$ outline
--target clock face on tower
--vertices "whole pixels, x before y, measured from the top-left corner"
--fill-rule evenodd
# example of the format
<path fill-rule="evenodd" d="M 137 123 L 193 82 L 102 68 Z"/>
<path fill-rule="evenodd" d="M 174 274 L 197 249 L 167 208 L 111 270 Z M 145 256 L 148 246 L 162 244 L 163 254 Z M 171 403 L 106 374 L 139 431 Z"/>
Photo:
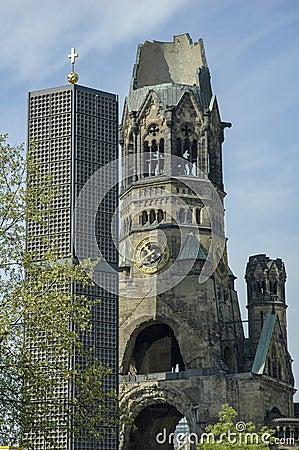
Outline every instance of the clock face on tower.
<path fill-rule="evenodd" d="M 170 255 L 170 250 L 167 241 L 159 236 L 147 236 L 140 241 L 137 245 L 134 254 L 134 261 L 135 265 L 141 272 L 149 274 L 153 274 L 158 272 L 162 270 L 166 265 L 169 259 Z"/>

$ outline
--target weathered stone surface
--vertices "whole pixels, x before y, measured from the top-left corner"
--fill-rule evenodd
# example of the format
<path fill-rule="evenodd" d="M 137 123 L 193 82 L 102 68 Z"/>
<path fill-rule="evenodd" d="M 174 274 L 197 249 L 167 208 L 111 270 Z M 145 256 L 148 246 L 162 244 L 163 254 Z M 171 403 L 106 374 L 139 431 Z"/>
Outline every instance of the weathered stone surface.
<path fill-rule="evenodd" d="M 121 228 L 120 337 L 120 369 L 125 381 L 125 391 L 123 401 L 128 407 L 136 427 L 127 427 L 123 432 L 122 449 L 134 450 L 171 449 L 171 443 L 158 444 L 155 438 L 165 428 L 169 436 L 180 419 L 185 416 L 191 431 L 200 435 L 206 425 L 216 419 L 223 403 L 229 403 L 238 411 L 240 421 L 250 420 L 260 426 L 270 418 L 272 410 L 287 416 L 293 415 L 293 380 L 290 357 L 287 350 L 284 285 L 286 276 L 282 260 L 271 260 L 264 255 L 250 257 L 245 277 L 248 284 L 249 337 L 245 339 L 233 274 L 227 265 L 226 248 L 216 246 L 224 239 L 224 192 L 222 166 L 223 129 L 231 124 L 221 121 L 216 98 L 212 93 L 202 41 L 193 45 L 187 35 L 175 36 L 173 43 L 147 42 L 139 48 L 129 96 L 125 104 L 121 129 L 124 179 L 122 186 Z M 261 336 L 261 329 L 269 323 L 270 336 L 266 329 Z M 196 251 L 192 252 L 189 244 L 196 241 Z M 200 281 L 203 272 L 209 274 L 205 282 Z M 216 261 L 217 251 L 222 253 Z"/>
<path fill-rule="evenodd" d="M 207 67 L 206 59 L 202 39 L 196 43 L 192 43 L 191 38 L 186 34 L 173 37 L 173 42 L 146 42 L 139 47 L 137 59 L 138 61 L 135 67 L 134 76 L 137 82 L 136 89 L 146 86 L 155 85 L 166 83 L 175 83 L 189 85 L 197 84 L 198 72 L 199 66 L 203 67 Z"/>

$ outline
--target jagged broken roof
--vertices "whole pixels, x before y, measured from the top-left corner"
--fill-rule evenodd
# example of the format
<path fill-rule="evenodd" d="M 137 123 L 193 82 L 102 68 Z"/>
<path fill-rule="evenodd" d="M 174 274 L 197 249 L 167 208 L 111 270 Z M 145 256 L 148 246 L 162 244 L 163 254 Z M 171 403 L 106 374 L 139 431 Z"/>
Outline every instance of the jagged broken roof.
<path fill-rule="evenodd" d="M 204 47 L 202 39 L 197 42 L 193 42 L 188 33 L 175 36 L 172 42 L 147 41 L 143 44 L 139 44 L 131 81 L 130 91 L 126 103 L 129 111 L 138 111 L 151 91 L 155 92 L 162 105 L 177 105 L 184 94 L 187 93 L 192 94 L 200 107 L 204 109 L 209 107 L 212 97 L 212 91 L 209 70 L 207 64 Z"/>

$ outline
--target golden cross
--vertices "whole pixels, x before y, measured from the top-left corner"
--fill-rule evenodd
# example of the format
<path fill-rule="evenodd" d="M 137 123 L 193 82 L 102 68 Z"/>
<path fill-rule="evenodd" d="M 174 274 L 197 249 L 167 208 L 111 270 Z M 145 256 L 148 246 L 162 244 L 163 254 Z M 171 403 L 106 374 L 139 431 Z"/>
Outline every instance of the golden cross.
<path fill-rule="evenodd" d="M 75 63 L 76 61 L 77 56 L 78 58 L 78 52 L 77 54 L 75 48 L 73 48 L 72 47 L 71 52 L 68 56 L 68 58 L 70 58 L 73 68 Z"/>

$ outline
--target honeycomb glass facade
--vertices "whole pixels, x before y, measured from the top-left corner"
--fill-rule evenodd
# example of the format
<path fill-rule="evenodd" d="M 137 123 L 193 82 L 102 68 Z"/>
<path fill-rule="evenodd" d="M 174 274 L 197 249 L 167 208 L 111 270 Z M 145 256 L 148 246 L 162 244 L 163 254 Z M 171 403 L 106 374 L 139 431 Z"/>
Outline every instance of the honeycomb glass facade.
<path fill-rule="evenodd" d="M 68 85 L 29 93 L 28 116 L 28 142 L 34 142 L 32 156 L 39 161 L 41 171 L 51 175 L 57 189 L 47 224 L 27 223 L 28 240 L 27 245 L 29 251 L 34 252 L 36 259 L 41 260 L 51 242 L 56 242 L 58 252 L 62 257 L 71 254 L 97 259 L 99 249 L 106 264 L 98 265 L 96 271 L 96 285 L 85 288 L 80 285 L 71 286 L 75 293 L 102 300 L 92 308 L 92 331 L 84 340 L 83 345 L 92 348 L 95 357 L 112 369 L 114 375 L 105 381 L 107 389 L 117 389 L 118 381 L 118 302 L 117 249 L 116 240 L 118 223 L 114 218 L 117 207 L 118 189 L 118 169 L 116 161 L 117 152 L 118 103 L 116 95 L 77 85 Z M 77 213 L 75 221 L 75 210 L 78 197 L 92 177 L 107 165 L 110 165 L 109 188 L 95 211 L 92 202 L 86 202 Z M 56 437 L 60 450 L 101 448 L 102 449 L 117 449 L 117 434 L 109 429 L 102 443 L 88 442 L 72 442 L 67 433 L 57 430 Z M 33 433 L 31 437 L 37 450 L 46 448 L 43 437 Z M 91 185 L 92 197 L 96 197 L 99 189 L 103 191 L 106 180 L 102 179 L 99 185 Z M 62 385 L 56 396 L 61 397 L 72 394 L 68 386 Z M 85 220 L 94 216 L 96 220 L 89 220 L 92 226 L 86 227 Z M 89 242 L 96 243 L 96 248 L 88 245 Z M 76 362 L 84 364 L 78 357 Z"/>

